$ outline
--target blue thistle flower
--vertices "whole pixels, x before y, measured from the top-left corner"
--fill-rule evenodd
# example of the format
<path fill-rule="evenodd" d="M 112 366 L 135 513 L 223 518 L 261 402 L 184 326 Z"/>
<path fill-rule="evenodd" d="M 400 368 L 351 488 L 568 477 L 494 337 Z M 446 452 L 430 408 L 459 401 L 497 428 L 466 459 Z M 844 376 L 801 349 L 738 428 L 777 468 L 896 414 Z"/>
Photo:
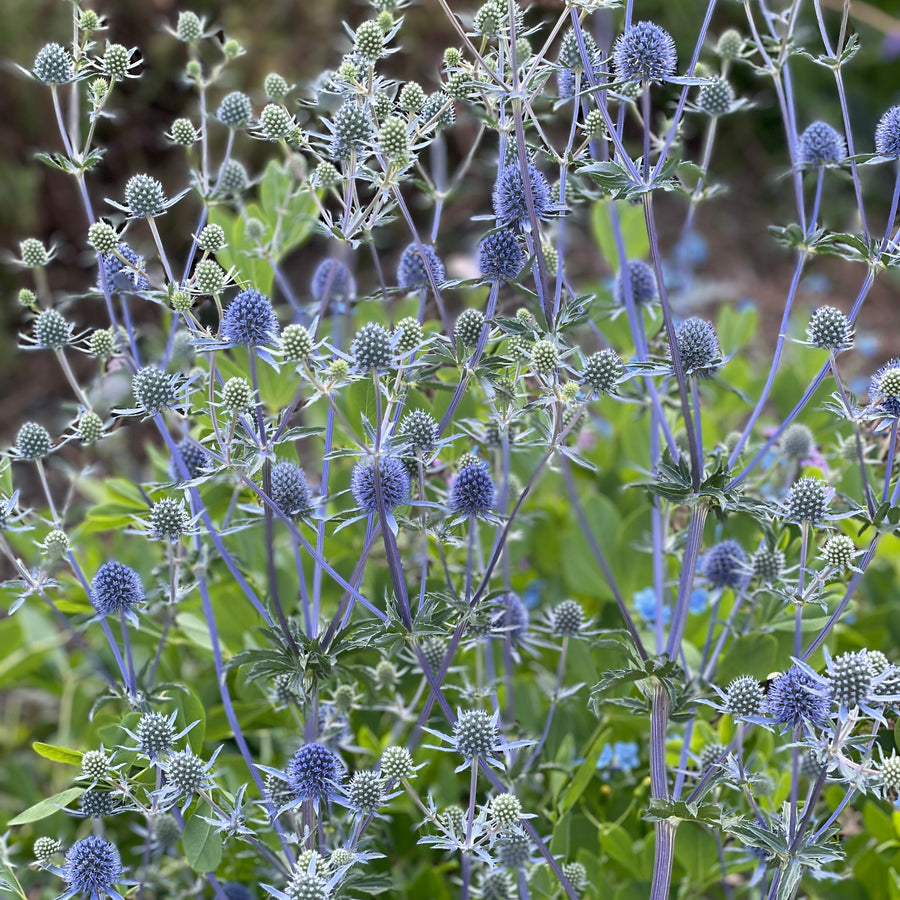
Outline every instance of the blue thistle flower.
<path fill-rule="evenodd" d="M 875 152 L 880 156 L 892 159 L 900 159 L 900 106 L 893 106 L 884 113 L 876 127 L 875 134 Z"/>
<path fill-rule="evenodd" d="M 828 700 L 823 694 L 817 692 L 814 680 L 795 665 L 781 675 L 770 685 L 766 700 L 766 710 L 780 724 L 793 728 L 808 723 L 814 725 L 822 725 L 827 719 Z"/>
<path fill-rule="evenodd" d="M 336 755 L 319 743 L 310 742 L 301 746 L 288 763 L 285 773 L 288 784 L 298 801 L 313 800 L 316 804 L 328 800 L 334 793 L 342 777 L 342 768 Z"/>
<path fill-rule="evenodd" d="M 379 478 L 385 509 L 390 511 L 409 500 L 411 492 L 411 480 L 408 470 L 400 460 L 392 457 L 380 457 Z M 378 508 L 375 486 L 375 467 L 373 462 L 359 461 L 354 467 L 351 477 L 351 492 L 358 507 L 368 512 L 376 512 Z"/>
<path fill-rule="evenodd" d="M 567 99 L 575 95 L 576 72 L 584 72 L 584 66 L 577 37 L 573 29 L 564 36 L 558 60 L 560 68 L 557 73 L 558 92 L 560 99 Z M 589 33 L 585 32 L 582 35 L 587 58 L 592 71 L 596 76 L 600 74 L 601 60 L 601 55 L 595 41 Z M 581 84 L 582 89 L 588 85 L 588 79 L 583 76 Z"/>
<path fill-rule="evenodd" d="M 625 272 L 627 271 L 630 282 L 633 301 L 639 304 L 649 303 L 657 298 L 657 284 L 654 270 L 647 264 L 640 260 L 629 260 L 625 270 L 620 270 L 616 277 L 613 290 L 613 295 L 617 304 L 624 306 L 626 302 L 625 289 Z"/>
<path fill-rule="evenodd" d="M 684 372 L 699 377 L 709 377 L 719 369 L 722 363 L 720 347 L 714 326 L 709 321 L 695 317 L 690 317 L 683 322 L 676 332 L 677 344 Z"/>
<path fill-rule="evenodd" d="M 348 299 L 354 297 L 356 293 L 356 283 L 348 268 L 342 261 L 329 258 L 322 261 L 315 270 L 311 283 L 311 293 L 315 301 L 321 302 L 324 298 L 327 290 L 329 299 L 338 297 Z"/>
<path fill-rule="evenodd" d="M 397 282 L 399 287 L 406 291 L 430 290 L 429 270 L 435 283 L 439 284 L 445 280 L 445 267 L 432 246 L 423 243 L 424 259 L 416 243 L 411 243 L 404 250 L 399 261 L 397 271 Z"/>
<path fill-rule="evenodd" d="M 471 516 L 482 515 L 491 511 L 494 505 L 495 486 L 490 474 L 486 465 L 479 462 L 473 462 L 461 468 L 452 486 L 449 501 L 450 508 L 455 512 Z"/>
<path fill-rule="evenodd" d="M 724 540 L 713 547 L 704 555 L 702 567 L 703 573 L 715 587 L 729 587 L 737 589 L 743 586 L 748 579 L 745 552 L 735 540 Z"/>
<path fill-rule="evenodd" d="M 102 615 L 120 612 L 128 613 L 137 605 L 143 602 L 145 598 L 144 588 L 140 577 L 136 571 L 117 561 L 108 561 L 99 568 L 91 584 L 91 602 L 95 610 Z"/>
<path fill-rule="evenodd" d="M 66 854 L 63 868 L 63 876 L 70 896 L 77 893 L 96 898 L 106 893 L 117 895 L 112 886 L 121 878 L 123 871 L 120 854 L 115 845 L 96 835 L 90 835 L 71 846 Z"/>
<path fill-rule="evenodd" d="M 187 438 L 176 443 L 176 449 L 188 473 L 190 480 L 199 477 L 211 465 L 211 458 L 205 450 Z M 174 457 L 170 462 L 173 481 L 182 481 L 181 469 Z"/>
<path fill-rule="evenodd" d="M 144 291 L 148 289 L 149 283 L 144 274 L 145 262 L 143 258 L 138 256 L 124 241 L 117 246 L 118 257 L 115 253 L 101 254 L 100 259 L 105 274 L 108 287 L 111 293 L 127 293 Z M 126 265 L 120 257 L 124 257 L 130 265 Z M 98 278 L 98 288 L 102 289 L 102 283 Z"/>
<path fill-rule="evenodd" d="M 525 262 L 525 255 L 516 232 L 509 229 L 500 229 L 489 234 L 481 241 L 478 247 L 479 268 L 483 276 L 493 281 L 514 280 L 521 270 Z"/>
<path fill-rule="evenodd" d="M 519 162 L 515 160 L 501 170 L 493 191 L 493 206 L 495 214 L 499 221 L 508 227 L 520 230 L 529 220 L 528 210 L 526 202 L 524 182 Z M 536 218 L 540 220 L 549 219 L 552 203 L 550 186 L 545 176 L 530 162 L 527 168 Z"/>
<path fill-rule="evenodd" d="M 869 389 L 870 400 L 879 406 L 885 415 L 894 418 L 900 418 L 900 358 L 893 358 L 879 368 L 871 378 Z"/>
<path fill-rule="evenodd" d="M 614 46 L 612 56 L 614 69 L 617 79 L 627 81 L 663 81 L 675 72 L 677 60 L 675 43 L 670 34 L 659 26 L 649 21 L 641 21 L 628 28 L 617 40 Z"/>
<path fill-rule="evenodd" d="M 271 496 L 272 502 L 282 513 L 290 518 L 297 518 L 308 512 L 312 504 L 310 492 L 303 469 L 293 462 L 286 460 L 278 461 L 272 468 L 270 474 Z"/>
<path fill-rule="evenodd" d="M 501 609 L 492 621 L 493 629 L 501 635 L 508 636 L 512 644 L 520 644 L 528 633 L 530 622 L 530 613 L 518 594 L 510 592 L 503 595 L 500 599 Z"/>
<path fill-rule="evenodd" d="M 277 341 L 279 330 L 277 319 L 269 299 L 256 289 L 248 289 L 240 293 L 225 310 L 222 321 L 222 333 L 229 340 L 241 345 L 254 347 Z"/>
<path fill-rule="evenodd" d="M 823 121 L 815 121 L 799 137 L 798 160 L 801 166 L 808 167 L 823 166 L 841 161 L 846 155 L 846 144 L 843 136 L 832 127 Z"/>
<path fill-rule="evenodd" d="M 562 69 L 557 72 L 557 91 L 560 99 L 568 99 L 574 96 L 575 92 L 575 72 L 570 69 Z"/>
<path fill-rule="evenodd" d="M 255 900 L 255 895 L 248 887 L 238 882 L 227 882 L 222 887 L 222 892 L 228 900 Z"/>

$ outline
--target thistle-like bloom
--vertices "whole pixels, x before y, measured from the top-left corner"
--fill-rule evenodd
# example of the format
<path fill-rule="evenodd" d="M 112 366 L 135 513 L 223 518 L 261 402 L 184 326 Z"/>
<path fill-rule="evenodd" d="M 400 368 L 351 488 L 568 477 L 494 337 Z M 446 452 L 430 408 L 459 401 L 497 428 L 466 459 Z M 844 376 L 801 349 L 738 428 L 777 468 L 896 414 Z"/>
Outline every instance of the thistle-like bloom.
<path fill-rule="evenodd" d="M 749 576 L 745 553 L 738 543 L 732 540 L 726 540 L 717 544 L 704 554 L 702 567 L 703 573 L 715 587 L 729 587 L 735 589 L 742 587 L 747 581 Z"/>
<path fill-rule="evenodd" d="M 798 479 L 789 489 L 784 501 L 784 514 L 786 519 L 790 520 L 815 524 L 819 522 L 825 517 L 829 501 L 833 492 L 824 481 L 811 476 Z"/>
<path fill-rule="evenodd" d="M 132 391 L 140 409 L 148 415 L 153 415 L 174 405 L 177 399 L 176 376 L 157 366 L 151 365 L 144 367 L 136 372 L 132 378 Z"/>
<path fill-rule="evenodd" d="M 807 330 L 809 342 L 819 348 L 831 350 L 838 352 L 848 349 L 853 343 L 853 329 L 847 316 L 838 309 L 828 306 L 824 306 L 816 309 L 811 316 Z"/>
<path fill-rule="evenodd" d="M 66 855 L 62 871 L 67 889 L 66 898 L 80 894 L 88 896 L 93 900 L 107 894 L 112 897 L 121 900 L 121 896 L 112 886 L 122 878 L 123 870 L 120 854 L 115 845 L 96 835 L 90 835 L 71 846 Z"/>
<path fill-rule="evenodd" d="M 330 258 L 322 261 L 315 270 L 311 283 L 311 293 L 314 300 L 321 302 L 325 297 L 332 298 L 353 298 L 356 293 L 356 283 L 348 268 L 342 261 Z"/>
<path fill-rule="evenodd" d="M 892 159 L 900 159 L 900 106 L 893 106 L 884 113 L 876 128 L 875 135 L 875 152 L 880 156 Z"/>
<path fill-rule="evenodd" d="M 529 217 L 525 187 L 519 162 L 517 159 L 502 169 L 493 190 L 493 207 L 497 219 L 506 226 L 519 230 L 529 222 Z M 536 220 L 545 220 L 550 217 L 552 202 L 550 186 L 546 178 L 532 163 L 528 163 L 527 170 Z"/>
<path fill-rule="evenodd" d="M 362 770 L 353 774 L 346 787 L 346 795 L 350 808 L 366 815 L 376 813 L 381 806 L 384 793 L 382 775 L 378 772 L 371 770 Z"/>
<path fill-rule="evenodd" d="M 798 161 L 802 167 L 818 167 L 840 162 L 846 155 L 846 143 L 844 137 L 831 126 L 821 120 L 811 123 L 799 138 Z"/>
<path fill-rule="evenodd" d="M 900 359 L 894 358 L 889 361 L 879 368 L 871 378 L 869 389 L 870 401 L 886 415 L 891 418 L 900 418 Z"/>
<path fill-rule="evenodd" d="M 411 480 L 408 470 L 400 460 L 392 457 L 381 457 L 378 471 L 381 493 L 386 511 L 390 511 L 409 500 L 411 492 Z M 354 467 L 351 477 L 351 492 L 358 507 L 370 513 L 378 511 L 378 505 L 375 482 L 375 466 L 373 462 L 364 462 L 360 461 Z"/>
<path fill-rule="evenodd" d="M 827 720 L 828 700 L 813 678 L 795 665 L 786 672 L 778 676 L 770 686 L 766 699 L 766 710 L 777 723 L 793 728 L 803 725 L 821 726 Z"/>
<path fill-rule="evenodd" d="M 125 242 L 117 244 L 116 252 L 101 255 L 100 259 L 106 278 L 108 288 L 111 293 L 121 292 L 123 293 L 140 292 L 148 289 L 149 283 L 144 273 L 145 267 L 145 262 L 143 258 L 138 256 Z M 98 287 L 102 288 L 102 281 L 98 280 Z"/>
<path fill-rule="evenodd" d="M 311 800 L 317 804 L 332 798 L 342 778 L 343 772 L 341 765 L 336 755 L 319 743 L 312 743 L 303 744 L 290 760 L 285 771 L 286 779 L 297 801 Z"/>
<path fill-rule="evenodd" d="M 626 305 L 625 284 L 624 274 L 627 270 L 633 302 L 640 304 L 648 303 L 656 299 L 658 295 L 656 278 L 653 269 L 642 260 L 629 260 L 626 270 L 620 270 L 616 277 L 613 292 L 614 300 L 621 306 Z"/>
<path fill-rule="evenodd" d="M 222 748 L 220 746 L 206 763 L 191 750 L 187 749 L 171 753 L 161 767 L 166 775 L 166 784 L 153 794 L 158 798 L 160 807 L 164 809 L 180 798 L 184 798 L 183 811 L 187 807 L 196 794 L 208 790 L 213 786 L 212 773 L 215 761 Z"/>
<path fill-rule="evenodd" d="M 553 634 L 563 637 L 569 637 L 579 634 L 584 627 L 585 621 L 584 609 L 577 601 L 566 598 L 553 609 L 551 616 L 551 627 Z"/>
<path fill-rule="evenodd" d="M 495 487 L 486 464 L 475 462 L 465 466 L 460 470 L 452 486 L 449 501 L 450 508 L 455 512 L 471 516 L 482 515 L 491 511 L 494 505 Z"/>
<path fill-rule="evenodd" d="M 721 351 L 714 326 L 708 321 L 695 317 L 690 317 L 682 323 L 676 332 L 677 343 L 683 369 L 685 374 L 700 377 L 708 377 L 715 373 L 722 365 Z"/>
<path fill-rule="evenodd" d="M 164 209 L 166 200 L 162 185 L 158 180 L 146 174 L 138 174 L 130 178 L 126 184 L 125 193 L 126 206 L 133 217 L 148 217 L 156 215 Z"/>
<path fill-rule="evenodd" d="M 584 60 L 582 56 L 578 38 L 574 30 L 569 30 L 563 39 L 558 60 L 560 68 L 557 74 L 558 93 L 561 100 L 574 96 L 575 90 L 576 74 L 580 72 L 582 77 L 581 84 L 582 89 L 588 86 L 589 80 L 585 73 Z M 601 54 L 590 32 L 582 31 L 582 39 L 585 52 L 591 71 L 595 78 L 601 74 Z"/>
<path fill-rule="evenodd" d="M 105 615 L 121 612 L 127 614 L 132 612 L 134 608 L 145 600 L 144 588 L 140 577 L 136 571 L 117 561 L 108 561 L 100 567 L 91 584 L 91 603 L 98 614 Z"/>
<path fill-rule="evenodd" d="M 281 460 L 272 467 L 270 477 L 272 502 L 282 513 L 290 518 L 297 518 L 308 512 L 312 504 L 311 496 L 304 472 L 298 465 L 286 460 Z"/>
<path fill-rule="evenodd" d="M 478 246 L 479 269 L 484 277 L 493 281 L 510 281 L 515 279 L 525 262 L 525 255 L 517 233 L 510 229 L 500 229 L 487 235 Z"/>
<path fill-rule="evenodd" d="M 750 676 L 741 676 L 731 681 L 725 692 L 725 705 L 730 715 L 736 718 L 756 716 L 762 711 L 764 697 L 762 688 L 758 680 Z"/>
<path fill-rule="evenodd" d="M 257 346 L 276 343 L 279 335 L 279 327 L 273 308 L 267 297 L 254 288 L 240 293 L 226 309 L 222 321 L 222 334 L 229 340 L 244 346 Z"/>
<path fill-rule="evenodd" d="M 181 482 L 182 476 L 181 464 L 183 464 L 189 478 L 193 479 L 202 475 L 212 462 L 211 457 L 202 447 L 186 438 L 176 443 L 176 450 L 180 459 L 177 461 L 174 457 L 171 461 L 171 472 L 173 480 Z"/>
<path fill-rule="evenodd" d="M 482 710 L 476 709 L 461 713 L 453 727 L 454 741 L 455 748 L 467 761 L 491 754 L 499 741 L 500 737 L 497 714 L 492 715 Z"/>
<path fill-rule="evenodd" d="M 513 645 L 521 643 L 527 637 L 530 621 L 530 613 L 517 593 L 506 593 L 500 599 L 500 610 L 493 619 L 493 631 L 500 636 L 507 636 Z"/>
<path fill-rule="evenodd" d="M 612 56 L 616 79 L 628 81 L 662 81 L 674 74 L 677 61 L 675 44 L 670 34 L 659 26 L 649 21 L 641 21 L 628 28 L 616 41 Z"/>
<path fill-rule="evenodd" d="M 408 245 L 402 253 L 397 270 L 397 284 L 404 291 L 426 291 L 431 289 L 430 271 L 431 279 L 438 285 L 445 280 L 445 267 L 432 246 L 423 243 L 424 258 L 415 242 Z"/>

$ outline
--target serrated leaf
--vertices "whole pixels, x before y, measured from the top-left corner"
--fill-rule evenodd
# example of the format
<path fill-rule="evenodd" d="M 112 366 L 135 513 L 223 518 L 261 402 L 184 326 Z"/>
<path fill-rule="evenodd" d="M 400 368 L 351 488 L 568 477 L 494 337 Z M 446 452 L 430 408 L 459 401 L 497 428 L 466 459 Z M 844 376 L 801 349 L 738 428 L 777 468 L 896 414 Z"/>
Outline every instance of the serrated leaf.
<path fill-rule="evenodd" d="M 44 758 L 61 763 L 80 766 L 82 761 L 82 752 L 40 742 L 33 742 L 32 746 L 36 753 Z"/>

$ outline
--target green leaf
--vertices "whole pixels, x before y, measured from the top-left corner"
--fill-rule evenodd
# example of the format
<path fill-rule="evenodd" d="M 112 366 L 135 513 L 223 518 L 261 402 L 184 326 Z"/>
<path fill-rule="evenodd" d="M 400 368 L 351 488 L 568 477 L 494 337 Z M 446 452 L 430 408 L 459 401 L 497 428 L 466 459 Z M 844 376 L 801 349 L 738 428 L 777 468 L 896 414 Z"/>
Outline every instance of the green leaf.
<path fill-rule="evenodd" d="M 591 221 L 594 238 L 607 265 L 611 270 L 616 271 L 620 268 L 618 251 L 611 221 L 614 209 L 617 215 L 624 245 L 626 257 L 630 259 L 643 259 L 649 254 L 649 241 L 642 207 L 627 203 L 605 200 L 594 203 L 591 209 Z"/>
<path fill-rule="evenodd" d="M 575 773 L 564 794 L 559 805 L 559 811 L 561 816 L 566 814 L 580 798 L 587 788 L 589 783 L 596 775 L 596 765 L 604 745 L 608 742 L 609 732 L 608 728 L 598 728 L 593 735 L 586 752 L 584 761 Z"/>
<path fill-rule="evenodd" d="M 205 734 L 205 727 L 206 709 L 198 697 L 186 689 L 175 695 L 177 708 L 181 711 L 182 723 L 181 727 L 186 727 L 195 722 L 197 723 L 186 736 L 192 750 L 197 754 L 201 753 Z"/>
<path fill-rule="evenodd" d="M 36 753 L 45 758 L 53 761 L 67 764 L 80 766 L 82 761 L 82 752 L 40 742 L 34 742 L 32 746 Z"/>
<path fill-rule="evenodd" d="M 222 841 L 220 835 L 215 832 L 213 826 L 195 814 L 186 824 L 183 836 L 183 843 L 186 859 L 189 865 L 195 872 L 202 873 L 215 871 L 222 860 Z"/>
<path fill-rule="evenodd" d="M 42 820 L 59 811 L 85 792 L 83 787 L 73 787 L 43 800 L 27 809 L 8 822 L 8 826 L 17 826 Z"/>
<path fill-rule="evenodd" d="M 718 682 L 723 684 L 740 675 L 751 675 L 761 680 L 765 678 L 778 667 L 779 647 L 777 638 L 771 634 L 750 634 L 740 638 L 731 645 L 719 666 L 717 677 Z"/>

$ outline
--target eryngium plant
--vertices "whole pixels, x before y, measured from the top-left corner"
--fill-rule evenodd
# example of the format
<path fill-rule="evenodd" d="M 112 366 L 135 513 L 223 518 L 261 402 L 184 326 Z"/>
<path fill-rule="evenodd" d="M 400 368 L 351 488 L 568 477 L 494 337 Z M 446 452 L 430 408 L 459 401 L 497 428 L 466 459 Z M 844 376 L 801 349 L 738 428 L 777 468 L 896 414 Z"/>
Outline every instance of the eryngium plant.
<path fill-rule="evenodd" d="M 24 885 L 54 885 L 62 896 L 346 898 L 372 896 L 666 896 L 825 896 L 859 850 L 839 833 L 843 815 L 863 804 L 883 847 L 896 846 L 880 802 L 896 798 L 900 779 L 891 721 L 900 702 L 900 674 L 880 627 L 847 631 L 851 602 L 868 614 L 864 579 L 900 518 L 895 449 L 900 411 L 900 362 L 872 371 L 867 400 L 856 399 L 846 380 L 864 302 L 879 274 L 897 266 L 900 114 L 895 106 L 875 124 L 850 120 L 843 79 L 861 45 L 844 20 L 745 6 L 746 25 L 717 33 L 712 0 L 693 44 L 682 46 L 633 4 L 573 3 L 555 13 L 492 0 L 471 11 L 437 0 L 456 38 L 440 63 L 413 58 L 429 88 L 390 75 L 407 30 L 404 0 L 376 0 L 354 14 L 333 67 L 307 85 L 270 72 L 262 84 L 240 84 L 230 64 L 243 50 L 213 22 L 183 10 L 170 25 L 192 101 L 166 132 L 181 179 L 139 171 L 111 186 L 94 125 L 103 117 L 128 128 L 123 80 L 139 77 L 140 51 L 107 41 L 107 20 L 74 2 L 74 42 L 46 44 L 25 73 L 56 131 L 41 161 L 70 175 L 83 211 L 82 288 L 70 298 L 53 291 L 56 251 L 34 236 L 21 240 L 23 349 L 42 354 L 72 390 L 59 409 L 19 424 L 2 467 L 1 549 L 13 572 L 4 589 L 18 640 L 50 649 L 66 747 L 35 745 L 50 760 L 81 765 L 70 786 L 15 816 L 0 887 L 25 898 Z M 684 266 L 698 207 L 718 194 L 712 167 L 716 137 L 751 106 L 729 79 L 737 69 L 769 81 L 786 139 L 796 220 L 772 230 L 795 260 L 777 340 L 760 377 L 740 339 L 754 314 L 691 315 L 692 281 Z M 821 254 L 866 264 L 853 305 L 798 311 L 798 286 Z M 800 42 L 819 33 L 803 53 L 834 74 L 836 99 L 828 123 L 797 104 Z M 593 277 L 569 278 L 571 232 L 591 221 L 602 253 Z M 661 242 L 656 199 L 665 191 L 681 204 L 682 240 Z M 892 200 L 886 224 L 863 200 L 886 186 Z M 34 872 L 17 874 L 24 839 L 34 840 Z M 302 244 L 314 275 L 305 284 L 292 265 Z M 687 161 L 691 132 L 703 134 L 700 162 Z M 252 142 L 262 142 L 269 162 L 250 166 Z M 123 440 L 141 424 L 143 454 Z M 840 214 L 857 230 L 834 230 Z"/>

